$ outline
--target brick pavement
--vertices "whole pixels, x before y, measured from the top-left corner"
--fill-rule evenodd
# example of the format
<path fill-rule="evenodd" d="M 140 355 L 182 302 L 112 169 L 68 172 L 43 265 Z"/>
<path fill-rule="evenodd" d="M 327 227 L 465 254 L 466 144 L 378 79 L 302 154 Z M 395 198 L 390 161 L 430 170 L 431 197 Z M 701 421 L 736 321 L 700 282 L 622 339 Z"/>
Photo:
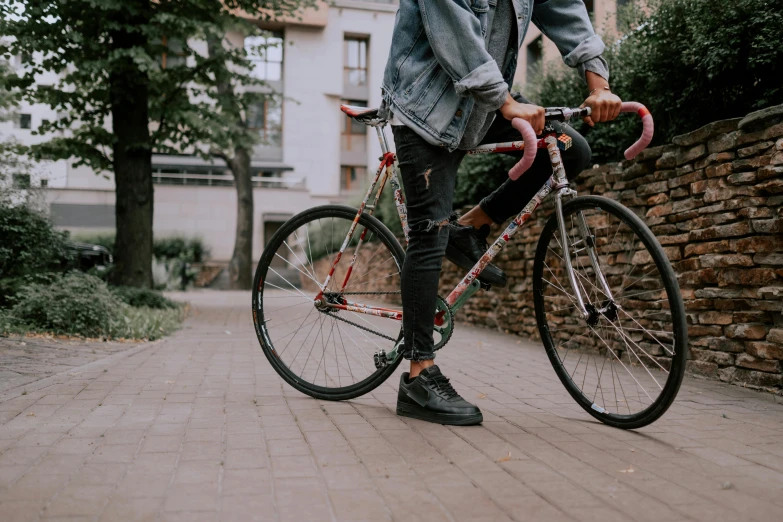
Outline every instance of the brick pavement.
<path fill-rule="evenodd" d="M 117 352 L 128 350 L 136 343 L 128 342 L 105 342 L 97 341 L 85 342 L 81 340 L 41 335 L 29 336 L 12 335 L 8 337 L 0 337 L 0 392 L 36 381 L 49 376 L 79 367 Z"/>
<path fill-rule="evenodd" d="M 479 427 L 445 427 L 394 416 L 397 375 L 370 395 L 344 404 L 313 400 L 284 385 L 265 360 L 253 333 L 246 294 L 204 292 L 187 295 L 196 308 L 185 329 L 163 342 L 140 346 L 48 379 L 0 393 L 0 521 L 221 520 L 394 520 L 459 521 L 463 520 L 698 521 L 774 520 L 783 508 L 783 407 L 771 396 L 715 382 L 687 378 L 674 407 L 654 425 L 631 433 L 605 427 L 582 412 L 565 393 L 540 346 L 486 330 L 461 326 L 438 360 L 459 391 L 482 407 L 486 421 Z"/>

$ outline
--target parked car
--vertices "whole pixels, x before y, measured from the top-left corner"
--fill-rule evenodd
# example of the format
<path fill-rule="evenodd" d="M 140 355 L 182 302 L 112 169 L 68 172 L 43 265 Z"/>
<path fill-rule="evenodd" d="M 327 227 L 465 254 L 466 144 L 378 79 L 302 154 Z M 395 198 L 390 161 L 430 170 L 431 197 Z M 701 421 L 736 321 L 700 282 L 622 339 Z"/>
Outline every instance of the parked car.
<path fill-rule="evenodd" d="M 107 270 L 113 263 L 113 257 L 107 248 L 94 244 L 68 241 L 66 246 L 73 256 L 74 261 L 77 267 L 84 272 L 94 268 L 99 272 Z"/>

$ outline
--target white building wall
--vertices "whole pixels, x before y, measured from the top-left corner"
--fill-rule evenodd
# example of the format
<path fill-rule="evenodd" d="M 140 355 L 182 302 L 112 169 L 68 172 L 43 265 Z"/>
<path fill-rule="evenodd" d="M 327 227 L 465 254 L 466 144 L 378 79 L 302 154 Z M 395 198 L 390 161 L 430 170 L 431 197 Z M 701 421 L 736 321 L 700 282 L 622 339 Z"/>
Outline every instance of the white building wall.
<path fill-rule="evenodd" d="M 340 191 L 340 131 L 343 114 L 339 111 L 340 101 L 344 97 L 343 76 L 343 42 L 345 35 L 369 37 L 368 70 L 368 105 L 375 108 L 380 104 L 382 77 L 388 55 L 397 6 L 362 2 L 337 1 L 337 7 L 329 7 L 328 22 L 324 30 L 290 27 L 285 30 L 284 79 L 285 94 L 289 99 L 284 102 L 283 122 L 283 160 L 295 168 L 291 175 L 306 177 L 308 186 L 314 195 L 338 196 Z M 369 129 L 368 138 L 367 165 L 368 173 L 376 171 L 381 150 L 374 130 Z"/>

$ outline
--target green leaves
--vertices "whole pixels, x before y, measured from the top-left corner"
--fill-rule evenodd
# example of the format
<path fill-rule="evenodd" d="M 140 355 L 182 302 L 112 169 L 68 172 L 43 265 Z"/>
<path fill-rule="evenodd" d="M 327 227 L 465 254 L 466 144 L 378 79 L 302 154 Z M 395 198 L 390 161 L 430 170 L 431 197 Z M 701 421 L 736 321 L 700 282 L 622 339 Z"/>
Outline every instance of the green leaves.
<path fill-rule="evenodd" d="M 210 146 L 231 150 L 236 144 L 252 146 L 254 136 L 243 128 L 242 115 L 253 96 L 258 97 L 263 83 L 249 76 L 249 64 L 244 49 L 221 44 L 219 53 L 211 56 L 205 52 L 203 42 L 210 37 L 222 40 L 228 29 L 254 34 L 260 31 L 255 24 L 238 16 L 254 15 L 261 19 L 294 14 L 300 7 L 314 5 L 314 0 L 233 0 L 225 2 L 210 0 L 149 1 L 144 0 L 30 0 L 23 3 L 1 3 L 0 8 L 0 33 L 7 37 L 0 45 L 0 54 L 7 59 L 21 55 L 34 57 L 17 73 L 0 74 L 0 110 L 21 98 L 29 102 L 49 105 L 60 117 L 42 130 L 64 134 L 30 150 L 35 158 L 76 158 L 77 164 L 88 165 L 97 171 L 112 170 L 114 137 L 111 127 L 112 106 L 132 97 L 142 88 L 149 91 L 149 122 L 152 132 L 148 142 L 134 145 L 162 152 L 195 153 L 207 156 Z M 230 110 L 216 83 L 222 77 L 234 90 L 236 110 Z M 52 83 L 43 89 L 35 87 L 34 77 L 49 78 Z"/>
<path fill-rule="evenodd" d="M 669 142 L 673 136 L 693 130 L 712 121 L 741 116 L 766 106 L 783 103 L 783 46 L 783 3 L 771 0 L 655 0 L 650 11 L 632 10 L 625 14 L 626 35 L 617 42 L 608 42 L 605 58 L 609 61 L 612 89 L 624 99 L 642 102 L 650 109 L 656 124 L 655 144 Z M 623 116 L 615 123 L 599 125 L 585 134 L 593 150 L 595 163 L 619 160 L 624 149 L 638 136 L 640 126 L 629 116 Z M 572 71 L 556 66 L 548 68 L 535 84 L 535 100 L 544 105 L 579 105 L 585 97 L 584 86 Z"/>

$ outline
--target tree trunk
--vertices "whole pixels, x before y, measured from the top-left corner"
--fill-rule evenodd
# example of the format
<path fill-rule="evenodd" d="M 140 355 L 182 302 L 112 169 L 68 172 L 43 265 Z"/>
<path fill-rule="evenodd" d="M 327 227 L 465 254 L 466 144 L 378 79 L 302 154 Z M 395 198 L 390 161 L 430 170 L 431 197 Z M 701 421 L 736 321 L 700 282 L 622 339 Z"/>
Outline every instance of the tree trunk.
<path fill-rule="evenodd" d="M 252 256 L 254 220 L 254 203 L 250 164 L 250 151 L 244 148 L 236 147 L 234 157 L 227 162 L 235 178 L 237 197 L 237 217 L 234 248 L 231 260 L 229 264 L 229 276 L 231 289 L 250 290 L 252 285 Z"/>
<path fill-rule="evenodd" d="M 148 107 L 149 94 L 147 77 L 129 58 L 123 68 L 115 65 L 110 73 L 110 94 L 113 132 L 116 138 L 113 147 L 113 161 L 116 186 L 116 236 L 114 252 L 115 265 L 112 277 L 115 284 L 127 286 L 150 288 L 152 284 L 153 212 L 153 192 Z M 115 49 L 124 49 L 145 45 L 144 37 L 136 33 L 119 31 L 113 35 L 112 44 Z"/>

